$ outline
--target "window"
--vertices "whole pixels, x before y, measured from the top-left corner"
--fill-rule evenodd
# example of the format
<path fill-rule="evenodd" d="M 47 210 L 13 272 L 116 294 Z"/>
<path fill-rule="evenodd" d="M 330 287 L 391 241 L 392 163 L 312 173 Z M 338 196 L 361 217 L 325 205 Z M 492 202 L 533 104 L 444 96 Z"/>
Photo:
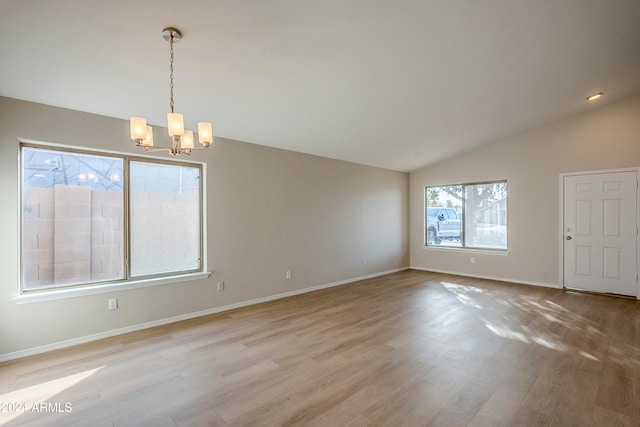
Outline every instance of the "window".
<path fill-rule="evenodd" d="M 196 164 L 144 159 L 113 154 L 78 151 L 28 144 L 22 144 L 21 152 L 21 293 L 74 286 L 101 284 L 201 271 L 202 235 L 202 206 L 200 194 L 202 167 Z"/>
<path fill-rule="evenodd" d="M 139 276 L 180 271 L 198 270 L 200 263 L 200 168 L 191 166 L 162 164 L 137 161 L 130 161 L 130 172 L 131 270 L 132 276 Z"/>
<path fill-rule="evenodd" d="M 461 248 L 507 250 L 507 182 L 502 180 L 497 182 L 429 187 L 425 187 L 425 246 Z"/>

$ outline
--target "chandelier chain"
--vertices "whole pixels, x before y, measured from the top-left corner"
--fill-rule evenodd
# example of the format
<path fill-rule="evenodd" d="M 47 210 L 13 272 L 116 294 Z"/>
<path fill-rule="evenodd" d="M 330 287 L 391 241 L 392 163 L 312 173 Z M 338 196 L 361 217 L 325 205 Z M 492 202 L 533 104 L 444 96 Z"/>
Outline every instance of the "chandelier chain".
<path fill-rule="evenodd" d="M 174 42 L 174 37 L 171 33 L 169 44 L 170 42 L 170 103 L 171 113 L 174 113 L 174 70 L 173 66 L 174 58 L 174 50 L 173 46 Z"/>

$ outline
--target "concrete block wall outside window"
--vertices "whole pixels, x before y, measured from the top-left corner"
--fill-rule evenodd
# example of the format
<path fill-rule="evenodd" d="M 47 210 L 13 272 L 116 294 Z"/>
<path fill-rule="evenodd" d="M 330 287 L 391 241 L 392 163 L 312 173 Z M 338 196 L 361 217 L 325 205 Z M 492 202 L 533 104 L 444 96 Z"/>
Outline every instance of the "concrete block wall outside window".
<path fill-rule="evenodd" d="M 61 285 L 120 279 L 124 277 L 123 246 L 124 241 L 123 220 L 123 201 L 121 192 L 94 190 L 88 187 L 68 185 L 56 185 L 55 188 L 24 188 L 23 193 L 23 289 L 33 289 L 54 284 Z"/>

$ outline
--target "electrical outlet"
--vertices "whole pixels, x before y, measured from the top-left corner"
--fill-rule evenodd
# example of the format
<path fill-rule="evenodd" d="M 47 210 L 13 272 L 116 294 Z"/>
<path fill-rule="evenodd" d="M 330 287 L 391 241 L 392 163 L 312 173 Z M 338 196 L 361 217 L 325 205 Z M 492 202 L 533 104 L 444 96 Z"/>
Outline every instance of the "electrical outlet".
<path fill-rule="evenodd" d="M 108 310 L 117 310 L 118 308 L 118 303 L 117 298 L 112 298 L 108 300 Z"/>
<path fill-rule="evenodd" d="M 217 290 L 219 291 L 223 291 L 224 289 L 224 281 L 220 281 L 218 282 L 217 283 Z"/>
<path fill-rule="evenodd" d="M 476 260 L 475 257 L 471 257 L 470 262 L 473 264 L 475 264 Z"/>
<path fill-rule="evenodd" d="M 291 270 L 287 270 L 285 273 L 285 279 L 288 280 L 292 278 L 292 272 Z"/>
<path fill-rule="evenodd" d="M 363 266 L 366 266 L 368 262 L 368 259 L 365 257 L 362 262 Z"/>

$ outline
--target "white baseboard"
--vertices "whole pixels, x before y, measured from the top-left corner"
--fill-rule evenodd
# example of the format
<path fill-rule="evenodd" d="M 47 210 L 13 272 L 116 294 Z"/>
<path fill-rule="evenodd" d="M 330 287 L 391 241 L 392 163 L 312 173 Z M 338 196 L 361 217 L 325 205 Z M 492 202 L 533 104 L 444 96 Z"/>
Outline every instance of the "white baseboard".
<path fill-rule="evenodd" d="M 476 278 L 507 282 L 526 285 L 559 289 L 563 289 L 561 286 L 554 284 L 538 282 L 520 280 L 491 276 L 472 274 L 444 270 L 423 268 L 411 266 L 410 269 L 437 273 L 441 273 L 460 276 Z"/>
<path fill-rule="evenodd" d="M 240 302 L 196 312 L 187 313 L 182 315 L 157 320 L 80 337 L 36 347 L 9 353 L 0 354 L 0 362 L 8 361 L 86 343 L 119 335 L 199 317 L 231 310 L 243 307 L 279 299 L 323 289 L 347 284 L 362 280 L 368 279 L 410 269 L 410 267 L 404 267 L 354 278 L 306 288 Z"/>

